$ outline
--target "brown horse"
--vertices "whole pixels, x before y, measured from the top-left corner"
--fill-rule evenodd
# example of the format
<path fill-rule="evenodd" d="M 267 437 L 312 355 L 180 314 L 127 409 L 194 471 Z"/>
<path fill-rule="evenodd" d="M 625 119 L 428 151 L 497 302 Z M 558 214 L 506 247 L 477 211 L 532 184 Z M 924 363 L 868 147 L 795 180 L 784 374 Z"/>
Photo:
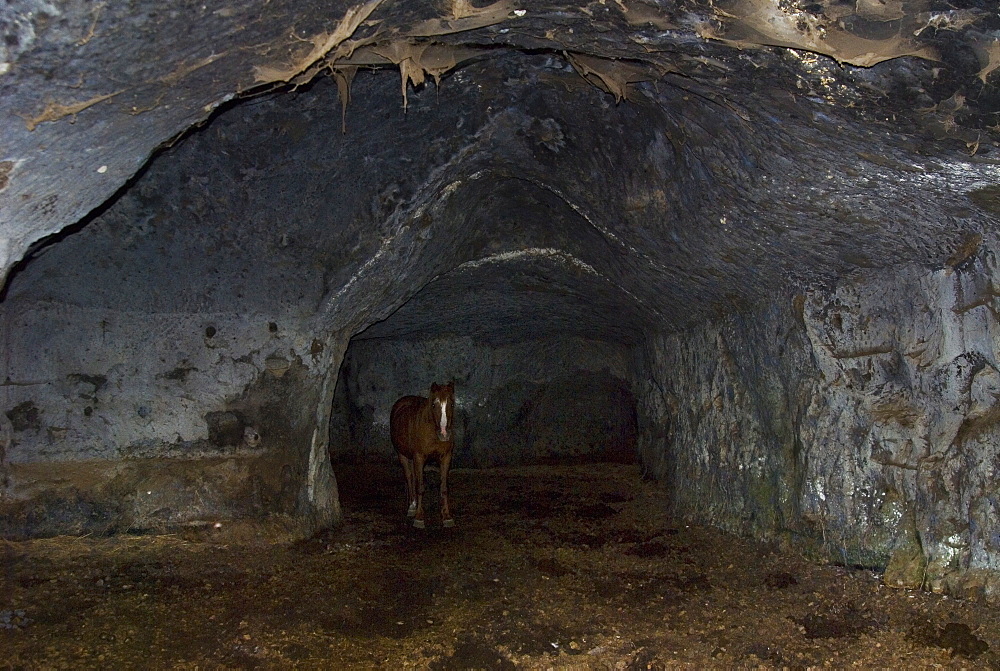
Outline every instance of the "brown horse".
<path fill-rule="evenodd" d="M 454 382 L 444 385 L 432 384 L 429 398 L 417 396 L 405 396 L 396 401 L 391 411 L 390 424 L 391 439 L 405 472 L 409 505 L 408 516 L 413 518 L 413 527 L 425 529 L 423 502 L 424 486 L 423 470 L 428 457 L 436 457 L 440 463 L 441 512 L 444 526 L 451 527 L 455 525 L 449 508 L 448 493 L 448 473 L 453 450 Z"/>

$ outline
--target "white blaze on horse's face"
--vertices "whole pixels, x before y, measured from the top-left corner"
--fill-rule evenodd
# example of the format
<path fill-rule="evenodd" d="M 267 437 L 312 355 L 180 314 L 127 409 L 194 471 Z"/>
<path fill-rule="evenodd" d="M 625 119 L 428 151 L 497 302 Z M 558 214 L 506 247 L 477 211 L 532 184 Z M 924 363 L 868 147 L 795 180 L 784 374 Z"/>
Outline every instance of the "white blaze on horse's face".
<path fill-rule="evenodd" d="M 440 409 L 439 430 L 442 439 L 446 439 L 448 432 L 447 400 L 445 399 L 440 402 Z"/>

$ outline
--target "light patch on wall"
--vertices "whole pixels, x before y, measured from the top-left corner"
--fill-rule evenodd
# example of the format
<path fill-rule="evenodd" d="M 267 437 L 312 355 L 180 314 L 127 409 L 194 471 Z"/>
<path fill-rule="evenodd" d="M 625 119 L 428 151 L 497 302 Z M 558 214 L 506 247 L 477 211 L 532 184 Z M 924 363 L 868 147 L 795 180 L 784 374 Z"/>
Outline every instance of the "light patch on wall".
<path fill-rule="evenodd" d="M 421 22 L 406 31 L 407 35 L 413 37 L 429 37 L 456 33 L 485 27 L 499 23 L 509 18 L 514 8 L 514 3 L 509 0 L 503 0 L 484 7 L 478 8 L 465 0 L 452 0 L 451 7 L 451 16 L 447 18 L 436 18 Z"/>
<path fill-rule="evenodd" d="M 628 85 L 644 81 L 654 81 L 673 68 L 654 68 L 654 66 L 629 62 L 616 59 L 601 58 L 584 54 L 564 52 L 565 56 L 579 74 L 591 84 L 615 97 L 616 103 L 628 98 L 627 90 Z"/>
<path fill-rule="evenodd" d="M 412 81 L 414 88 L 423 84 L 427 75 L 431 75 L 439 86 L 441 76 L 455 67 L 460 63 L 481 52 L 476 49 L 469 49 L 404 41 L 405 42 L 392 42 L 370 48 L 373 52 L 399 67 L 401 78 L 402 95 L 405 109 L 407 105 L 407 84 Z"/>
<path fill-rule="evenodd" d="M 257 82 L 291 81 L 305 74 L 311 77 L 318 69 L 314 66 L 354 33 L 360 25 L 384 0 L 373 0 L 364 4 L 350 7 L 332 33 L 321 33 L 307 41 L 313 45 L 309 52 L 291 64 L 284 66 L 256 66 L 255 77 Z"/>
<path fill-rule="evenodd" d="M 987 79 L 992 72 L 1000 68 L 1000 39 L 996 39 L 988 43 L 982 43 L 978 42 L 973 44 L 973 48 L 979 60 L 982 67 L 978 74 L 983 83 L 987 84 Z"/>
<path fill-rule="evenodd" d="M 344 17 L 332 33 L 321 33 L 307 40 L 314 46 L 307 54 L 287 66 L 256 66 L 254 75 L 257 82 L 288 82 L 302 85 L 324 70 L 333 71 L 344 110 L 350 98 L 350 85 L 357 67 L 394 65 L 400 68 L 404 109 L 407 105 L 407 84 L 422 85 L 429 74 L 438 84 L 441 76 L 461 63 L 480 53 L 481 49 L 456 47 L 419 41 L 413 39 L 451 34 L 485 27 L 499 23 L 510 17 L 513 5 L 509 0 L 503 0 L 479 9 L 466 0 L 452 0 L 448 18 L 436 18 L 421 22 L 390 39 L 383 39 L 378 31 L 366 38 L 350 39 L 357 29 L 382 4 L 383 0 L 373 0 L 365 4 L 354 6 L 345 13 Z"/>
<path fill-rule="evenodd" d="M 658 7 L 654 7 L 641 2 L 627 2 L 624 0 L 616 0 L 617 4 L 622 11 L 625 18 L 630 25 L 638 26 L 645 25 L 651 25 L 663 31 L 679 29 L 673 22 Z"/>
<path fill-rule="evenodd" d="M 927 170 L 913 175 L 914 180 L 953 190 L 965 189 L 973 190 L 1000 183 L 1000 166 L 983 163 L 974 163 L 963 161 L 951 161 L 936 165 L 934 170 Z"/>
<path fill-rule="evenodd" d="M 487 264 L 493 264 L 504 263 L 526 259 L 543 258 L 550 258 L 567 265 L 573 266 L 593 275 L 600 275 L 592 266 L 572 255 L 554 248 L 529 248 L 525 249 L 499 253 L 461 264 L 460 268 L 475 268 Z"/>
<path fill-rule="evenodd" d="M 815 13 L 792 6 L 787 8 L 778 0 L 741 0 L 724 9 L 715 7 L 716 17 L 723 27 L 719 28 L 706 22 L 698 29 L 702 37 L 721 41 L 741 48 L 754 45 L 801 49 L 830 56 L 839 62 L 864 67 L 870 67 L 884 61 L 905 56 L 914 56 L 935 61 L 938 57 L 935 50 L 912 39 L 913 33 L 921 27 L 917 15 L 909 22 L 901 19 L 900 27 L 896 34 L 883 38 L 871 38 L 855 34 L 846 28 L 845 17 L 830 2 L 822 3 L 827 13 Z"/>
<path fill-rule="evenodd" d="M 389 247 L 393 244 L 396 236 L 391 236 L 382 240 L 379 248 L 373 256 L 367 260 L 349 280 L 341 287 L 330 301 L 330 305 L 336 305 L 337 301 L 356 284 L 361 277 L 384 256 Z"/>
<path fill-rule="evenodd" d="M 46 104 L 44 110 L 37 115 L 32 117 L 21 116 L 25 121 L 25 125 L 28 131 L 34 131 L 37 126 L 43 122 L 54 121 L 69 116 L 73 116 L 97 104 L 115 97 L 123 93 L 124 89 L 112 93 L 96 96 L 83 101 L 66 105 L 50 100 Z"/>

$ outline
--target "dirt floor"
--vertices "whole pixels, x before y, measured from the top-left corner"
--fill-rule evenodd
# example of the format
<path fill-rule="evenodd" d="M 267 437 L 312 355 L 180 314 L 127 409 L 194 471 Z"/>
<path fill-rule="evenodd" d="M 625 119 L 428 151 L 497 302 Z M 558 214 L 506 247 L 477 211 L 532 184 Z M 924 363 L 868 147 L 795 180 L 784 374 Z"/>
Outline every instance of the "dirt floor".
<path fill-rule="evenodd" d="M 819 565 L 709 529 L 675 525 L 664 516 L 664 494 L 634 467 L 608 464 L 454 471 L 451 485 L 457 528 L 441 529 L 436 505 L 431 507 L 426 531 L 413 530 L 405 521 L 401 470 L 384 467 L 337 467 L 346 522 L 341 529 L 301 543 L 233 545 L 178 536 L 50 539 L 0 545 L 0 668 L 160 668 L 487 669 L 844 668 L 1000 668 L 1000 609 L 925 593 L 887 589 L 874 572 Z M 432 475 L 430 494 L 436 499 L 436 475 Z"/>

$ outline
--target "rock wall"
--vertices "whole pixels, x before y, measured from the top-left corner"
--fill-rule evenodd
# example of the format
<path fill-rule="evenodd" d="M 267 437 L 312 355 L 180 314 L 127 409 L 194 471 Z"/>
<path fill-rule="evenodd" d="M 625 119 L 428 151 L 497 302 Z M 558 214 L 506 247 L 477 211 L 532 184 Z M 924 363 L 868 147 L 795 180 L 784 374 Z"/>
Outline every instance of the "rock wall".
<path fill-rule="evenodd" d="M 758 316 L 734 315 L 692 331 L 651 339 L 639 353 L 633 375 L 638 401 L 640 460 L 648 473 L 670 486 L 675 513 L 745 534 L 770 535 L 784 529 L 796 519 L 801 476 L 798 431 L 803 408 L 814 388 L 815 373 L 809 364 L 808 341 L 788 306 L 773 306 Z"/>
<path fill-rule="evenodd" d="M 498 346 L 483 345 L 465 337 L 429 340 L 355 340 L 347 351 L 335 399 L 330 444 L 334 461 L 387 461 L 396 459 L 389 437 L 389 413 L 395 400 L 406 393 L 427 396 L 431 383 L 455 380 L 457 410 L 455 467 L 481 467 L 565 460 L 608 460 L 633 462 L 635 455 L 635 400 L 624 378 L 630 353 L 625 347 L 605 342 L 571 338 Z"/>
<path fill-rule="evenodd" d="M 885 583 L 967 595 L 1000 596 L 1000 521 L 995 483 L 1000 462 L 1000 374 L 997 367 L 996 257 L 991 248 L 972 249 L 940 270 L 908 267 L 890 272 L 868 269 L 829 287 L 801 294 L 752 316 L 732 315 L 702 328 L 650 341 L 636 360 L 633 377 L 639 398 L 640 458 L 648 470 L 671 486 L 676 514 L 765 538 L 778 538 L 823 552 L 834 561 L 886 568 Z"/>
<path fill-rule="evenodd" d="M 261 315 L 131 313 L 105 309 L 85 309 L 67 304 L 11 301 L 0 311 L 0 333 L 5 351 L 4 382 L 0 387 L 3 433 L 0 442 L 0 535 L 11 537 L 73 533 L 164 530 L 280 515 L 301 520 L 307 527 L 332 523 L 338 516 L 336 493 L 328 465 L 316 464 L 317 456 L 325 460 L 325 450 L 309 448 L 316 440 L 325 377 L 330 374 L 330 355 L 306 334 L 293 331 Z"/>

